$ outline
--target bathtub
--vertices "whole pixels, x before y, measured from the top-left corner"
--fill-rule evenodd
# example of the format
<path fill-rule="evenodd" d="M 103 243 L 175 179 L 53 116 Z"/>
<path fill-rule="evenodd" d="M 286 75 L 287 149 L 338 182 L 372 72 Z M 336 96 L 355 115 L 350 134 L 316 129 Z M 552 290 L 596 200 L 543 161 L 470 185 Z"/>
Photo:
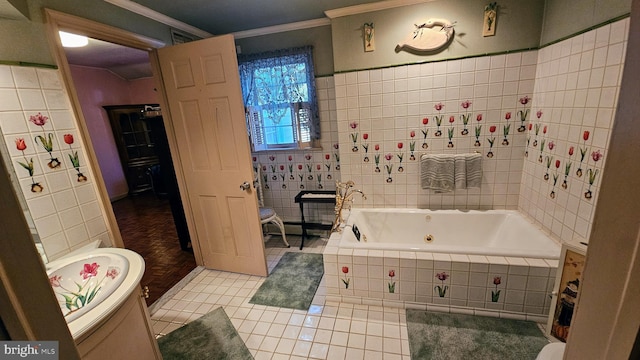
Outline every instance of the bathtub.
<path fill-rule="evenodd" d="M 516 211 L 502 210 L 485 211 L 389 209 L 352 209 L 340 233 L 332 233 L 323 253 L 327 301 L 344 302 L 381 306 L 390 306 L 503 317 L 546 323 L 552 303 L 550 295 L 554 287 L 561 247 Z"/>
<path fill-rule="evenodd" d="M 560 245 L 543 233 L 540 229 L 514 210 L 438 210 L 388 209 L 352 209 L 347 219 L 339 244 L 340 248 L 438 253 L 552 259 L 558 259 L 560 254 Z M 359 241 L 356 235 L 359 231 Z"/>

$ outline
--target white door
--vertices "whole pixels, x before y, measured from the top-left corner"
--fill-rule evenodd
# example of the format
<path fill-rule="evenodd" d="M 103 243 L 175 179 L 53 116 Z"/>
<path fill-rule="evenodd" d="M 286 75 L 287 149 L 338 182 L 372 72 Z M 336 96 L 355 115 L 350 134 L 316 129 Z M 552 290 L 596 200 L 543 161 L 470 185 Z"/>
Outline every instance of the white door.
<path fill-rule="evenodd" d="M 185 191 L 195 226 L 195 246 L 199 246 L 205 266 L 214 269 L 265 276 L 267 269 L 256 197 L 252 188 L 243 191 L 240 186 L 245 182 L 252 183 L 253 173 L 233 36 L 227 35 L 158 49 L 159 62 L 173 128 L 177 142 L 179 163 L 185 178 Z"/>

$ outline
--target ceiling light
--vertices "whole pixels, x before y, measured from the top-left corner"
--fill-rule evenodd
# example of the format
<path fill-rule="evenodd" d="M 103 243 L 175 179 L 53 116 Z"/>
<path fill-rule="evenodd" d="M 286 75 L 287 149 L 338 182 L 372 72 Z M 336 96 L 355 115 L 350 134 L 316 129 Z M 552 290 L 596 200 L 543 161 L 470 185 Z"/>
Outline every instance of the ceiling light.
<path fill-rule="evenodd" d="M 61 31 L 59 31 L 59 34 L 63 47 L 85 47 L 88 43 L 88 39 L 86 36 L 78 35 Z"/>

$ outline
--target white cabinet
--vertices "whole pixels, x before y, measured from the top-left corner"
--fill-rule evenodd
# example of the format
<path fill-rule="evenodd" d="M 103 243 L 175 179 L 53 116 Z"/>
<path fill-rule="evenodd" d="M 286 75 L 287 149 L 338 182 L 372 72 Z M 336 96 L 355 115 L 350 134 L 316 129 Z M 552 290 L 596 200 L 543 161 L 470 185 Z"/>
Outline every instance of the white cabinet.
<path fill-rule="evenodd" d="M 139 289 L 136 289 L 114 313 L 75 341 L 82 360 L 109 360 L 113 359 L 126 360 L 149 360 L 162 359 L 151 325 L 145 301 Z"/>

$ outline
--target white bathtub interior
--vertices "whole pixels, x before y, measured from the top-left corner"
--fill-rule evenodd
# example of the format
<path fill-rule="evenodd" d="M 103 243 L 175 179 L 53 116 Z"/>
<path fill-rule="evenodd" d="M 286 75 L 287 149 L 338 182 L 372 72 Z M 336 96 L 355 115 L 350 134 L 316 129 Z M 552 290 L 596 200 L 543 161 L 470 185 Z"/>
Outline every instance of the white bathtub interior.
<path fill-rule="evenodd" d="M 339 247 L 350 248 L 362 248 L 382 250 L 413 251 L 424 251 L 442 253 L 499 256 L 515 256 L 551 259 L 558 259 L 560 252 L 560 245 L 531 222 L 514 210 L 438 210 L 386 209 L 353 209 L 348 216 Z M 352 230 L 354 224 L 362 236 L 358 241 Z"/>

